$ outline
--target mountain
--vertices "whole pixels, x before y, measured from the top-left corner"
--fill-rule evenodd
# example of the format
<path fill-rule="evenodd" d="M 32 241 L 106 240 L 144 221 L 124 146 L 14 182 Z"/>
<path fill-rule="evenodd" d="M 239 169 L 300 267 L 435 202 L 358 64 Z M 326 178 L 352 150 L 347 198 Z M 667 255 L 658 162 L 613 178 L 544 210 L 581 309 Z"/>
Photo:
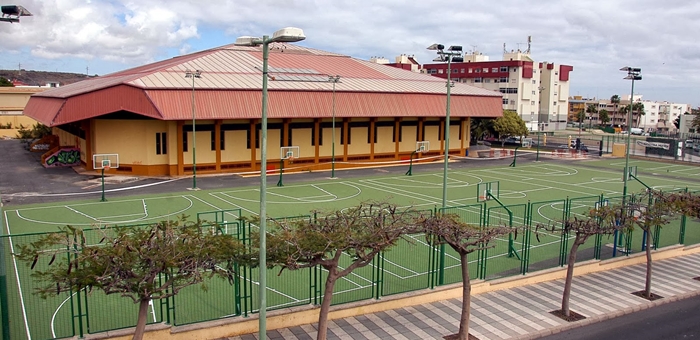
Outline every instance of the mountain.
<path fill-rule="evenodd" d="M 37 86 L 45 86 L 49 83 L 57 83 L 61 86 L 97 76 L 98 75 L 90 76 L 83 74 L 59 72 L 34 71 L 21 69 L 23 70 L 0 70 L 0 77 L 4 77 L 17 85 L 22 84 L 20 85 Z"/>

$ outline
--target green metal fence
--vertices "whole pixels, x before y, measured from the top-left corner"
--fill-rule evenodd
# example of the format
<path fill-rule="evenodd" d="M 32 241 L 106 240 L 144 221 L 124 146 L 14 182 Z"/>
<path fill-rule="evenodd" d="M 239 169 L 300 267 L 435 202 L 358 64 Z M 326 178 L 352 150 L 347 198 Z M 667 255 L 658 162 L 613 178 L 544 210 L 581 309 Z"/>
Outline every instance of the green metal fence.
<path fill-rule="evenodd" d="M 598 204 L 619 204 L 624 197 L 588 196 L 505 206 L 493 199 L 479 204 L 451 207 L 425 213 L 450 213 L 458 215 L 462 221 L 483 227 L 510 225 L 517 228 L 518 232 L 494 240 L 489 249 L 468 255 L 470 278 L 490 280 L 565 265 L 573 236 L 562 232 L 561 221 L 569 217 L 585 215 Z M 12 255 L 14 246 L 34 242 L 43 234 L 0 235 L 0 283 L 10 321 L 1 325 L 3 334 L 9 334 L 12 339 L 42 339 L 65 338 L 135 326 L 138 306 L 129 299 L 118 296 L 106 296 L 99 292 L 62 293 L 58 296 L 43 299 L 33 293 L 36 284 L 28 265 L 15 260 Z M 390 250 L 378 255 L 370 265 L 359 269 L 337 282 L 333 298 L 334 305 L 424 289 L 446 284 L 461 282 L 461 269 L 458 255 L 448 246 L 433 245 L 420 233 L 409 237 Z M 258 268 L 238 267 L 234 285 L 217 278 L 206 281 L 207 291 L 202 289 L 202 284 L 186 288 L 173 298 L 154 302 L 149 311 L 148 322 L 181 325 L 230 317 L 242 317 L 258 312 Z M 268 309 L 277 309 L 303 305 L 317 305 L 321 303 L 327 272 L 319 267 L 293 271 L 268 269 Z M 643 232 L 637 232 L 590 238 L 579 250 L 577 260 L 604 259 L 642 251 Z M 685 245 L 700 243 L 700 220 L 682 217 L 653 231 L 655 247 L 663 247 L 680 243 Z M 202 213 L 198 218 L 212 223 L 207 225 L 219 232 L 232 235 L 249 244 L 252 234 L 259 232 L 256 227 L 241 218 L 241 210 Z M 102 228 L 83 231 L 86 243 L 97 243 L 111 229 Z M 347 256 L 341 260 L 341 268 L 350 264 L 351 258 Z M 285 219 L 312 219 L 316 216 L 291 216 Z M 46 260 L 40 260 L 37 267 L 47 266 Z M 161 280 L 166 280 L 168 274 L 163 272 Z M 627 196 L 625 200 L 634 200 L 635 196 Z"/>

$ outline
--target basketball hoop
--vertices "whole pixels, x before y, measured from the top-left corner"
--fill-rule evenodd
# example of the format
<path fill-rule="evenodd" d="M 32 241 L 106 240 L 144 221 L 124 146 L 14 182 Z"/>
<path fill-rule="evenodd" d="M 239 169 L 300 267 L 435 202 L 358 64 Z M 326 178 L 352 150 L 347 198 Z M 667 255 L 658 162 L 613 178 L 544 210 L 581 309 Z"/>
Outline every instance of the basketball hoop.
<path fill-rule="evenodd" d="M 110 170 L 110 166 L 106 166 L 104 167 L 103 168 L 104 171 L 109 171 Z"/>
<path fill-rule="evenodd" d="M 288 158 L 289 164 L 293 164 L 294 158 L 293 156 L 292 156 Z"/>

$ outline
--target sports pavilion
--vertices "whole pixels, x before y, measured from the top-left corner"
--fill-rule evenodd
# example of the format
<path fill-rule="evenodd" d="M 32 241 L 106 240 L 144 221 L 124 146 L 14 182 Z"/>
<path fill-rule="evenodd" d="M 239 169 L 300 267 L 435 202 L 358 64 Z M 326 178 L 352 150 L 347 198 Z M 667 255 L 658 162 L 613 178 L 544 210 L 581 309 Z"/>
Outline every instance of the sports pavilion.
<path fill-rule="evenodd" d="M 59 141 L 48 154 L 62 148 L 79 148 L 81 166 L 93 170 L 93 154 L 118 154 L 120 166 L 108 171 L 126 174 L 156 176 L 181 176 L 193 173 L 192 161 L 193 137 L 195 142 L 196 172 L 201 173 L 238 173 L 259 171 L 262 100 L 262 47 L 241 47 L 232 44 L 186 55 L 86 80 L 32 95 L 23 113 L 52 128 Z M 280 151 L 282 146 L 297 146 L 299 151 L 293 165 L 298 170 L 321 170 L 330 168 L 333 153 L 338 168 L 405 160 L 416 150 L 416 141 L 429 141 L 430 149 L 420 157 L 444 155 L 444 127 L 446 112 L 446 85 L 443 79 L 351 57 L 292 44 L 272 43 L 270 47 L 268 85 L 268 170 L 280 167 Z M 468 153 L 470 118 L 502 116 L 502 94 L 456 82 L 451 89 L 450 154 L 463 156 Z M 201 78 L 185 78 L 186 71 L 201 70 Z M 336 129 L 334 151 L 332 151 L 333 117 Z M 329 76 L 341 76 L 334 89 Z"/>

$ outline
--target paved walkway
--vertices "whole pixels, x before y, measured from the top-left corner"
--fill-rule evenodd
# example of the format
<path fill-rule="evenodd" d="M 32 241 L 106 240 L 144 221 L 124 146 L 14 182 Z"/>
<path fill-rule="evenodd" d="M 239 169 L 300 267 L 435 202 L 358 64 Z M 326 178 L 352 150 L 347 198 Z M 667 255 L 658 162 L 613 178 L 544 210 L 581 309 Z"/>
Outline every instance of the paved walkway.
<path fill-rule="evenodd" d="M 574 277 L 570 306 L 572 310 L 587 317 L 587 319 L 569 324 L 548 312 L 560 308 L 563 280 L 558 280 L 476 295 L 472 297 L 470 333 L 482 340 L 491 339 L 534 339 L 566 329 L 618 316 L 694 295 L 700 294 L 700 282 L 692 279 L 700 275 L 700 253 L 654 262 L 653 272 L 652 291 L 665 298 L 652 302 L 631 294 L 644 288 L 645 263 L 613 270 Z M 427 304 L 329 321 L 328 339 L 441 339 L 446 335 L 457 333 L 461 307 L 461 299 L 452 299 Z M 316 339 L 316 324 L 267 331 L 268 339 Z M 258 339 L 257 333 L 228 338 L 232 340 L 251 340 Z"/>

